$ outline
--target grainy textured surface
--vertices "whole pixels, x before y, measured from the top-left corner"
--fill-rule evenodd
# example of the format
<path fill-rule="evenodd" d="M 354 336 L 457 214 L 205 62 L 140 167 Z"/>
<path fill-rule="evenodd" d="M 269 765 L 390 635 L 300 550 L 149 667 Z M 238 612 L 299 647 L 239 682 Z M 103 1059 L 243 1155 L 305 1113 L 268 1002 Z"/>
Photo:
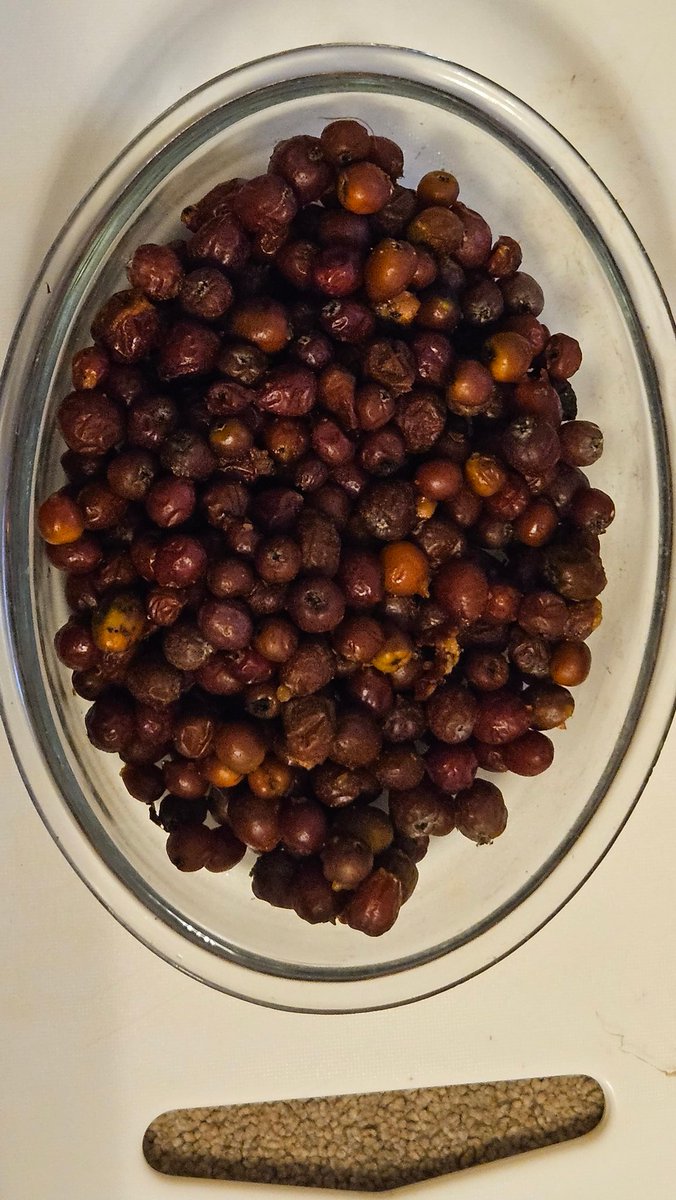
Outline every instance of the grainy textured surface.
<path fill-rule="evenodd" d="M 594 1128 L 603 1114 L 604 1096 L 597 1082 L 585 1076 L 562 1077 L 277 1102 L 267 1104 L 176 1110 L 157 1117 L 144 1137 L 144 1152 L 150 1165 L 165 1173 L 235 1180 L 374 1191 L 389 1189 L 578 1136 Z"/>

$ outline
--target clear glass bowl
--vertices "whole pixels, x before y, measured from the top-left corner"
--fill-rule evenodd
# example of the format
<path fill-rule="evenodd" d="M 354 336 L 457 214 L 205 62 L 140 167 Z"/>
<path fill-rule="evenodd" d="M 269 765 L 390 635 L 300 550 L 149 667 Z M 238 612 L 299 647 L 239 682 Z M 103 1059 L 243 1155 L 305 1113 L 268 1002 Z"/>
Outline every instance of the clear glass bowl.
<path fill-rule="evenodd" d="M 461 67 L 404 49 L 344 45 L 304 48 L 255 62 L 209 82 L 165 113 L 124 151 L 75 211 L 52 249 L 20 321 L 5 372 L 1 421 L 4 579 L 1 638 L 4 718 L 23 778 L 45 823 L 78 873 L 112 913 L 145 944 L 184 971 L 216 987 L 260 1003 L 310 1011 L 346 1011 L 400 1004 L 456 984 L 507 954 L 551 918 L 586 878 L 614 840 L 644 786 L 669 724 L 673 703 L 674 619 L 668 584 L 671 544 L 671 510 L 668 421 L 662 402 L 674 346 L 670 316 L 652 267 L 616 202 L 573 148 L 535 112 L 496 85 Z M 555 733 L 555 766 L 540 779 L 505 778 L 509 830 L 490 848 L 478 849 L 458 835 L 437 841 L 421 866 L 421 882 L 393 930 L 381 939 L 368 939 L 343 927 L 311 927 L 252 898 L 245 864 L 224 876 L 179 874 L 165 859 L 162 837 L 120 785 L 117 759 L 94 751 L 83 732 L 84 711 L 53 651 L 53 634 L 66 617 L 62 577 L 50 569 L 34 534 L 34 505 L 60 483 L 60 444 L 53 413 L 69 387 L 68 366 L 73 349 L 87 341 L 89 322 L 101 299 L 121 285 L 130 249 L 140 242 L 168 239 L 177 232 L 180 208 L 223 177 L 261 172 L 274 142 L 300 131 L 319 133 L 327 119 L 351 115 L 403 144 L 409 178 L 448 164 L 461 180 L 462 199 L 486 215 L 495 232 L 517 236 L 525 250 L 525 267 L 546 286 L 546 324 L 578 336 L 586 354 L 576 385 L 582 412 L 604 427 L 607 451 L 592 476 L 617 499 L 617 520 L 603 541 L 610 584 L 604 594 L 604 622 L 594 637 L 591 679 L 576 693 L 577 711 L 567 730 Z"/>

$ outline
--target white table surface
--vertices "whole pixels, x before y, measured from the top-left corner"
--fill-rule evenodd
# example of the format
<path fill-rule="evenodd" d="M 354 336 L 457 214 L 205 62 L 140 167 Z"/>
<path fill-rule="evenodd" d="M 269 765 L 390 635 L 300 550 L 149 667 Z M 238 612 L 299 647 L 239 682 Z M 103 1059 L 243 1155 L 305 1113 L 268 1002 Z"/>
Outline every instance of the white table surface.
<path fill-rule="evenodd" d="M 146 1167 L 139 1150 L 145 1126 L 164 1108 L 580 1071 L 596 1075 L 607 1090 L 608 1113 L 599 1130 L 587 1139 L 413 1189 L 421 1194 L 528 1200 L 669 1195 L 676 1172 L 676 979 L 672 914 L 676 905 L 674 773 L 676 742 L 673 730 L 647 789 L 616 845 L 576 898 L 535 938 L 484 976 L 419 1005 L 383 1014 L 327 1018 L 268 1012 L 211 991 L 159 961 L 114 922 L 71 871 L 33 811 L 3 738 L 0 744 L 4 817 L 0 837 L 0 952 L 0 1194 L 8 1200 L 124 1200 L 289 1194 L 287 1190 L 165 1180 Z M 207 78 L 258 55 L 317 41 L 373 41 L 403 44 L 444 55 L 488 75 L 532 104 L 575 144 L 614 192 L 652 257 L 673 308 L 676 298 L 674 117 L 676 17 L 672 0 L 444 0 L 358 0 L 247 0 L 119 0 L 103 6 L 88 0 L 5 0 L 0 10 L 0 194 L 2 206 L 0 357 L 42 256 L 79 197 L 132 136 L 156 114 Z"/>

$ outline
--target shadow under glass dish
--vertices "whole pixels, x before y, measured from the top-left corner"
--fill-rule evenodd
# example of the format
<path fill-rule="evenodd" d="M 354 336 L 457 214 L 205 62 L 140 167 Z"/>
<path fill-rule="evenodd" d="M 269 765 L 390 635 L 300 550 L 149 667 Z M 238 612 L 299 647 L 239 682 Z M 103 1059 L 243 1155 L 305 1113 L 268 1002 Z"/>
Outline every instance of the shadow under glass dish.
<path fill-rule="evenodd" d="M 48 267 L 52 294 L 46 302 L 41 275 L 18 331 L 6 376 L 2 432 L 5 511 L 3 650 L 7 662 L 6 723 L 24 779 L 45 821 L 82 877 L 125 925 L 169 961 L 210 984 L 260 1002 L 301 1009 L 338 1010 L 398 1004 L 458 982 L 504 955 L 547 920 L 582 882 L 612 841 L 634 804 L 664 735 L 674 690 L 660 675 L 671 537 L 669 460 L 660 393 L 672 328 L 652 269 L 618 207 L 582 159 L 550 126 L 515 98 L 469 71 L 410 51 L 359 46 L 307 48 L 254 63 L 213 81 L 182 101 L 131 145 L 80 206 L 58 240 Z M 354 116 L 403 145 L 408 184 L 434 168 L 449 167 L 460 181 L 462 201 L 484 214 L 496 236 L 509 233 L 524 246 L 524 266 L 545 288 L 545 323 L 580 339 L 585 361 L 575 380 L 581 414 L 605 430 L 605 455 L 591 471 L 592 482 L 614 496 L 618 515 L 602 543 L 609 584 L 603 595 L 604 621 L 592 639 L 593 666 L 567 730 L 554 732 L 554 766 L 539 778 L 500 777 L 510 815 L 507 832 L 491 848 L 478 848 L 458 835 L 434 841 L 420 868 L 420 884 L 390 934 L 371 940 L 342 927 L 311 926 L 252 897 L 248 872 L 253 856 L 225 876 L 179 874 L 164 855 L 163 836 L 121 786 L 118 759 L 94 750 L 84 732 L 85 703 L 71 693 L 69 673 L 56 660 L 52 637 L 67 616 L 61 575 L 51 569 L 33 533 L 34 505 L 62 482 L 55 411 L 70 387 L 69 363 L 75 349 L 88 342 L 91 316 L 110 293 L 125 285 L 124 266 L 136 245 L 180 235 L 179 211 L 223 178 L 264 172 L 274 143 L 297 132 L 317 133 L 335 116 Z"/>

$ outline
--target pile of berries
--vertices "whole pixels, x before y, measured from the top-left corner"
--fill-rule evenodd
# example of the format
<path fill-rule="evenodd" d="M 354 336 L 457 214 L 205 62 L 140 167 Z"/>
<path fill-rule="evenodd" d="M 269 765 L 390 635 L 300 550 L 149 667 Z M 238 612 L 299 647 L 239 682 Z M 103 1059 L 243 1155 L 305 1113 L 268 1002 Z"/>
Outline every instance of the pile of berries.
<path fill-rule="evenodd" d="M 66 484 L 42 503 L 37 519 L 51 564 L 64 572 L 71 617 L 55 637 L 57 655 L 73 673 L 73 690 L 91 703 L 85 725 L 93 746 L 122 757 L 122 783 L 167 833 L 166 853 L 180 870 L 226 871 L 254 850 L 253 893 L 312 922 L 339 920 L 371 936 L 386 932 L 415 886 L 430 837 L 458 831 L 479 844 L 501 835 L 508 817 L 501 790 L 476 771 L 537 775 L 550 765 L 555 748 L 546 734 L 573 715 L 571 688 L 585 681 L 591 661 L 586 641 L 601 620 L 600 594 L 606 582 L 598 541 L 614 517 L 613 503 L 583 473 L 603 452 L 602 432 L 579 418 L 570 378 L 582 362 L 579 344 L 542 324 L 543 290 L 521 267 L 521 247 L 460 201 L 458 182 L 448 170 L 431 170 L 414 188 L 400 185 L 404 158 L 398 145 L 352 120 L 338 120 L 316 137 L 299 135 L 275 146 L 266 175 L 220 183 L 181 215 L 190 237 L 138 247 L 127 267 L 129 287 L 111 296 L 92 320 L 92 340 L 72 360 L 73 389 L 58 407 Z"/>

